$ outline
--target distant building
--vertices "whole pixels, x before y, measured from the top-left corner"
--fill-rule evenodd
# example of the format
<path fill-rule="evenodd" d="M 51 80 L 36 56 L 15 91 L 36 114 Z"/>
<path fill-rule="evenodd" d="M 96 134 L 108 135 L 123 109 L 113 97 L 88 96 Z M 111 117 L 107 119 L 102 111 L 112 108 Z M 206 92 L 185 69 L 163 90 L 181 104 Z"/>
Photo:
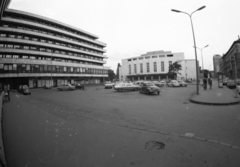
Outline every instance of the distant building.
<path fill-rule="evenodd" d="M 219 55 L 217 54 L 213 56 L 213 61 L 214 73 L 214 77 L 217 77 L 217 73 L 220 72 L 220 66 L 222 59 L 223 58 Z"/>
<path fill-rule="evenodd" d="M 238 78 L 240 78 L 240 40 L 235 40 L 229 49 L 226 54 L 224 54 L 222 58 L 223 62 L 223 73 L 226 77 L 234 79 L 237 77 Z"/>
<path fill-rule="evenodd" d="M 169 65 L 173 64 L 174 62 L 179 61 L 182 66 L 182 70 L 178 72 L 181 73 L 176 77 L 183 79 L 191 78 L 191 79 L 195 80 L 196 78 L 196 71 L 195 60 L 184 60 L 184 53 L 173 53 L 170 51 L 166 51 L 160 50 L 162 51 L 157 51 L 147 52 L 147 53 L 140 56 L 133 57 L 124 59 L 122 61 L 122 67 L 119 68 L 119 80 L 129 80 L 133 81 L 138 80 L 159 80 L 166 79 L 170 78 L 173 79 L 173 75 L 168 75 L 169 69 Z"/>

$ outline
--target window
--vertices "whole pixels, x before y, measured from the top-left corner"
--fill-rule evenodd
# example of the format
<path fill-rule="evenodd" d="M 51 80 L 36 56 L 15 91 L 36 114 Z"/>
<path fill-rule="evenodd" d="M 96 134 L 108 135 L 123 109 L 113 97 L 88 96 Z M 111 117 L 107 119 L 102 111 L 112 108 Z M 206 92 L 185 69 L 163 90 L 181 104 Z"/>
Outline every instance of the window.
<path fill-rule="evenodd" d="M 165 55 L 159 55 L 159 57 L 165 57 Z"/>
<path fill-rule="evenodd" d="M 37 50 L 37 47 L 35 47 L 31 46 L 30 49 L 33 50 Z"/>
<path fill-rule="evenodd" d="M 36 57 L 34 56 L 30 56 L 30 59 L 36 59 Z"/>
<path fill-rule="evenodd" d="M 29 37 L 25 36 L 24 35 L 24 39 L 29 40 Z"/>
<path fill-rule="evenodd" d="M 152 56 L 152 58 L 157 58 L 159 56 Z"/>
<path fill-rule="evenodd" d="M 22 56 L 23 59 L 28 59 L 28 56 Z"/>
<path fill-rule="evenodd" d="M 40 51 L 45 51 L 47 49 L 43 48 L 39 48 Z"/>
<path fill-rule="evenodd" d="M 13 55 L 13 58 L 19 58 L 19 55 Z"/>
<path fill-rule="evenodd" d="M 13 48 L 13 45 L 8 44 L 7 47 L 8 48 Z"/>
<path fill-rule="evenodd" d="M 9 35 L 10 38 L 15 38 L 15 35 L 11 35 L 13 34 Z"/>
<path fill-rule="evenodd" d="M 131 65 L 129 65 L 129 74 L 131 74 Z"/>
<path fill-rule="evenodd" d="M 5 71 L 8 70 L 8 65 L 4 65 L 4 69 Z"/>
<path fill-rule="evenodd" d="M 32 38 L 33 41 L 38 41 L 38 39 L 36 38 Z"/>
<path fill-rule="evenodd" d="M 154 72 L 157 72 L 157 62 L 152 63 L 154 64 Z"/>
<path fill-rule="evenodd" d="M 140 73 L 143 73 L 143 65 L 144 64 L 140 63 Z"/>
<path fill-rule="evenodd" d="M 29 46 L 24 46 L 23 49 L 29 49 Z"/>
<path fill-rule="evenodd" d="M 26 70 L 29 71 L 30 71 L 30 65 L 28 65 L 30 64 L 26 65 Z"/>
<path fill-rule="evenodd" d="M 164 61 L 161 61 L 161 71 L 164 71 Z"/>
<path fill-rule="evenodd" d="M 150 72 L 150 68 L 149 63 L 146 63 L 147 68 L 147 72 Z"/>
<path fill-rule="evenodd" d="M 4 48 L 4 44 L 0 44 L 0 48 Z"/>
<path fill-rule="evenodd" d="M 0 34 L 1 37 L 6 37 L 8 35 L 6 34 Z"/>
<path fill-rule="evenodd" d="M 6 58 L 12 58 L 12 55 L 6 55 Z"/>
<path fill-rule="evenodd" d="M 148 57 L 145 57 L 145 59 L 150 59 L 150 56 L 146 56 Z"/>
<path fill-rule="evenodd" d="M 166 56 L 168 57 L 173 57 L 173 54 L 169 54 L 169 55 Z"/>
<path fill-rule="evenodd" d="M 134 64 L 134 73 L 137 73 L 137 66 L 138 65 Z"/>
<path fill-rule="evenodd" d="M 20 45 L 14 45 L 15 50 L 16 49 L 20 49 Z"/>
<path fill-rule="evenodd" d="M 17 64 L 13 64 L 13 70 L 17 70 Z"/>
<path fill-rule="evenodd" d="M 128 61 L 132 61 L 132 59 L 128 59 Z"/>
<path fill-rule="evenodd" d="M 24 37 L 20 35 L 17 36 L 18 39 L 22 39 Z"/>

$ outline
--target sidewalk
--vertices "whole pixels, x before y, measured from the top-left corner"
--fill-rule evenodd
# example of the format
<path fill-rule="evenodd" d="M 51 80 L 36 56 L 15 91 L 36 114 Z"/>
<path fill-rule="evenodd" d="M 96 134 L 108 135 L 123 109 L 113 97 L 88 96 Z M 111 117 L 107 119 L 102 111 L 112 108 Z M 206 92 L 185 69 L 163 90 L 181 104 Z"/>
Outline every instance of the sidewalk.
<path fill-rule="evenodd" d="M 219 88 L 218 86 L 218 82 L 217 80 L 213 80 L 213 84 L 212 89 L 209 89 L 209 84 L 207 90 L 204 90 L 202 86 L 202 83 L 199 84 L 199 95 L 193 95 L 190 99 L 191 102 L 200 104 L 215 105 L 226 105 L 239 104 L 240 102 L 240 97 L 239 93 L 236 97 L 236 89 L 230 89 L 225 86 L 222 87 L 224 88 Z"/>

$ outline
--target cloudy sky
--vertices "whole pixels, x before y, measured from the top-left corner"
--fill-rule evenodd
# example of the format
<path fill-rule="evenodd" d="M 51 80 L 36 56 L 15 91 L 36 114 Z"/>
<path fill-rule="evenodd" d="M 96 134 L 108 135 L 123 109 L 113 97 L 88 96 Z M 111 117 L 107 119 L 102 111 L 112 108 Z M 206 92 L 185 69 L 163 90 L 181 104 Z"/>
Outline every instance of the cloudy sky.
<path fill-rule="evenodd" d="M 207 6 L 202 10 L 195 12 L 192 16 L 196 40 L 196 46 L 202 48 L 207 45 L 210 45 L 202 50 L 204 67 L 206 69 L 212 69 L 212 58 L 214 54 L 222 54 L 226 53 L 232 44 L 240 35 L 240 14 L 239 10 L 240 0 L 12 0 L 9 8 L 20 10 L 40 15 L 54 19 L 79 28 L 86 31 L 99 36 L 99 40 L 107 44 L 106 53 L 108 57 L 106 66 L 108 66 L 115 71 L 118 63 L 121 63 L 121 59 L 138 56 L 147 52 L 160 50 L 176 52 L 184 52 L 186 59 L 195 59 L 193 44 L 193 37 L 191 27 L 190 18 L 187 14 L 171 12 L 171 9 L 176 9 L 187 13 L 191 13 L 202 6 Z M 201 55 L 201 51 L 197 50 L 198 59 L 202 66 Z"/>

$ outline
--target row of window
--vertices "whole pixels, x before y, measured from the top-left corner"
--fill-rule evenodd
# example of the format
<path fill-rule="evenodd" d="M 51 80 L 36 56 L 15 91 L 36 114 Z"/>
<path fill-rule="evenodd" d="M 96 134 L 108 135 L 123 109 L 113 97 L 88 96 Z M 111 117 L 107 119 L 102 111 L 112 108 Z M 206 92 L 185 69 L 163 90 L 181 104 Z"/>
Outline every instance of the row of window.
<path fill-rule="evenodd" d="M 65 39 L 81 43 L 91 46 L 98 48 L 103 49 L 103 47 L 95 44 L 93 44 L 89 42 L 88 42 L 75 38 L 60 34 L 58 34 L 54 32 L 47 31 L 34 28 L 30 27 L 32 28 L 26 26 L 22 26 L 13 24 L 9 24 L 5 23 L 0 25 L 2 27 L 6 27 L 15 28 L 23 30 L 31 31 L 39 33 L 46 34 L 53 36 L 54 36 Z"/>
<path fill-rule="evenodd" d="M 148 61 L 146 64 L 146 72 L 149 73 L 150 71 L 150 64 Z M 153 62 L 153 71 L 156 72 L 157 72 L 157 62 Z M 164 72 L 165 68 L 164 65 L 164 61 L 161 61 L 161 72 Z M 143 63 L 140 63 L 140 73 L 143 73 Z M 137 71 L 137 64 L 134 64 L 134 72 L 136 75 Z M 129 65 L 129 74 L 131 74 L 131 65 Z M 172 65 L 172 61 L 169 61 L 169 66 Z"/>
<path fill-rule="evenodd" d="M 51 65 L 46 65 L 20 64 L 0 64 L 0 73 L 63 73 L 82 74 L 104 74 L 108 74 L 108 70 L 90 68 L 76 67 L 59 66 Z"/>
<path fill-rule="evenodd" d="M 40 24 L 52 27 L 65 31 L 82 36 L 86 38 L 94 40 L 94 38 L 90 36 L 84 34 L 76 31 L 74 31 L 68 28 L 55 24 L 45 21 L 39 20 L 36 18 L 32 19 L 34 18 L 29 18 L 29 17 L 17 15 L 11 14 L 5 14 L 4 17 L 6 17 L 22 20 L 31 22 Z"/>
<path fill-rule="evenodd" d="M 24 59 L 39 60 L 46 60 L 50 61 L 53 60 L 51 61 L 65 62 L 74 63 L 85 64 L 98 66 L 102 66 L 102 64 L 98 63 L 84 61 L 74 60 L 59 58 L 51 57 L 53 58 L 49 57 L 40 56 L 26 55 L 12 55 L 8 54 L 6 55 L 0 54 L 0 58 L 16 59 Z"/>
<path fill-rule="evenodd" d="M 52 44 L 66 47 L 75 49 L 80 50 L 81 50 L 97 54 L 102 54 L 100 55 L 104 54 L 101 52 L 86 48 L 77 46 L 77 45 L 70 44 L 57 42 L 58 41 L 52 41 L 47 39 L 34 37 L 24 35 L 14 34 L 8 34 L 2 33 L 1 32 L 0 37 L 7 38 L 7 37 L 10 38 L 14 38 L 28 40 L 39 42 Z"/>
<path fill-rule="evenodd" d="M 143 60 L 145 57 L 145 59 L 156 58 L 161 57 L 165 57 L 165 55 L 155 55 L 153 56 L 143 56 L 138 58 L 128 59 L 128 61 L 136 61 L 138 59 L 139 60 Z M 174 57 L 172 56 L 174 55 L 171 54 L 167 55 L 167 57 Z"/>
<path fill-rule="evenodd" d="M 33 46 L 25 45 L 18 45 L 14 44 L 16 45 L 10 44 L 0 44 L 0 48 L 17 49 L 31 50 L 35 51 L 46 52 L 60 54 L 72 56 L 85 58 L 87 59 L 91 59 L 96 60 L 103 61 L 103 58 L 93 57 L 95 56 L 89 56 L 84 54 L 80 54 L 75 52 L 67 52 L 63 50 L 49 49 L 49 48 Z"/>

